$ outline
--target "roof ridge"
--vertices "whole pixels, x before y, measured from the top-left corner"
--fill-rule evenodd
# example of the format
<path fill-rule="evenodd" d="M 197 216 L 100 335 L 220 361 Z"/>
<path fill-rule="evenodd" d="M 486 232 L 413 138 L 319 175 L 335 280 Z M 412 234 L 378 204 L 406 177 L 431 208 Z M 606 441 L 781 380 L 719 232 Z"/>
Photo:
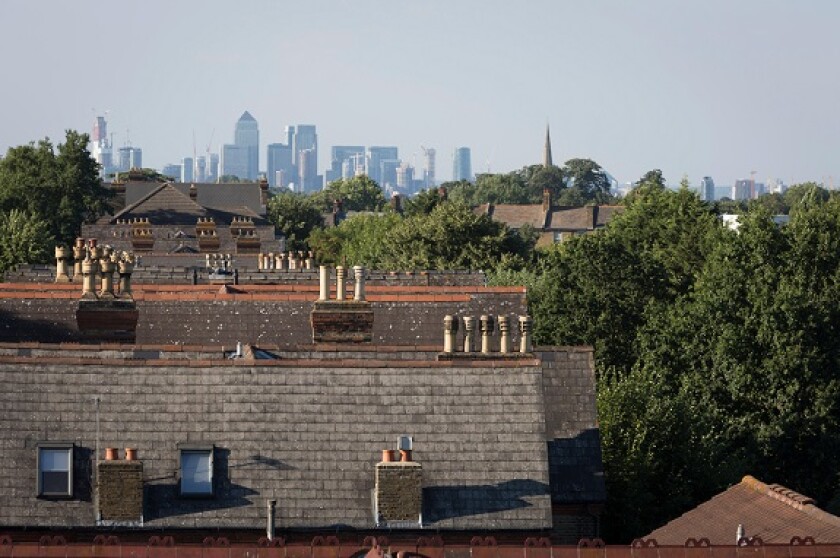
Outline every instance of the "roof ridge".
<path fill-rule="evenodd" d="M 158 187 L 154 189 L 131 205 L 126 207 L 112 217 L 112 222 L 124 214 L 129 213 L 168 187 L 171 191 L 184 198 L 191 204 L 202 211 L 206 213 L 207 209 L 203 206 L 192 199 L 189 195 L 182 192 L 171 182 L 164 182 Z"/>
<path fill-rule="evenodd" d="M 742 480 L 741 483 L 754 490 L 794 508 L 803 511 L 809 511 L 805 508 L 812 508 L 820 511 L 835 519 L 840 525 L 840 518 L 822 510 L 816 506 L 816 500 L 779 484 L 773 484 L 769 485 L 760 481 L 751 475 L 745 475 Z"/>
<path fill-rule="evenodd" d="M 171 184 L 168 182 L 164 182 L 157 187 L 152 189 L 152 190 L 132 204 L 124 208 L 116 214 L 112 216 L 111 220 L 117 219 L 120 216 L 132 210 L 142 203 L 146 201 L 155 194 L 163 189 L 166 185 Z"/>

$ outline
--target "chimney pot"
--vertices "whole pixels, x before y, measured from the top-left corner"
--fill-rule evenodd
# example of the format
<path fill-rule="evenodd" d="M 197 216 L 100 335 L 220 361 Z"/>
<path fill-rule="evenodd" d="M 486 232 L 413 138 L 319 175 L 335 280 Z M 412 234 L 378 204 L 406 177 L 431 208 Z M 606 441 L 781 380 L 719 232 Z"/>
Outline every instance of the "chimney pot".
<path fill-rule="evenodd" d="M 520 339 L 520 353 L 529 353 L 533 351 L 531 335 L 532 325 L 533 319 L 529 316 L 525 315 L 519 317 Z"/>
<path fill-rule="evenodd" d="M 137 458 L 137 449 L 135 448 L 126 448 L 125 450 L 126 460 L 129 461 L 135 461 Z"/>
<path fill-rule="evenodd" d="M 330 270 L 328 266 L 322 265 L 319 267 L 320 277 L 320 286 L 319 301 L 325 301 L 329 299 L 329 288 Z"/>
<path fill-rule="evenodd" d="M 499 325 L 500 337 L 500 353 L 510 353 L 510 329 L 509 318 L 506 316 L 499 316 L 498 321 Z"/>
<path fill-rule="evenodd" d="M 443 353 L 451 353 L 455 351 L 456 336 L 458 329 L 458 319 L 449 314 L 444 317 L 444 344 Z"/>
<path fill-rule="evenodd" d="M 353 267 L 355 281 L 354 292 L 354 300 L 360 302 L 365 300 L 365 267 L 358 265 Z"/>
<path fill-rule="evenodd" d="M 342 266 L 336 266 L 336 300 L 340 301 L 344 301 L 345 297 L 345 268 Z"/>
<path fill-rule="evenodd" d="M 390 449 L 385 449 L 387 450 L 382 450 L 382 462 L 387 463 L 393 462 L 394 460 L 395 455 L 394 450 Z"/>
<path fill-rule="evenodd" d="M 399 450 L 400 456 L 400 462 L 411 462 L 412 460 L 412 451 L 410 450 Z"/>
<path fill-rule="evenodd" d="M 483 315 L 479 319 L 479 326 L 481 334 L 481 352 L 486 354 L 491 352 L 490 347 L 490 339 L 494 330 L 493 316 Z"/>
<path fill-rule="evenodd" d="M 470 353 L 475 351 L 475 347 L 474 338 L 475 322 L 474 317 L 470 316 L 463 317 L 465 333 L 464 344 L 464 352 Z"/>
<path fill-rule="evenodd" d="M 117 460 L 118 458 L 118 452 L 119 452 L 118 448 L 108 447 L 110 448 L 106 448 L 105 455 L 105 459 L 106 461 L 110 461 Z"/>

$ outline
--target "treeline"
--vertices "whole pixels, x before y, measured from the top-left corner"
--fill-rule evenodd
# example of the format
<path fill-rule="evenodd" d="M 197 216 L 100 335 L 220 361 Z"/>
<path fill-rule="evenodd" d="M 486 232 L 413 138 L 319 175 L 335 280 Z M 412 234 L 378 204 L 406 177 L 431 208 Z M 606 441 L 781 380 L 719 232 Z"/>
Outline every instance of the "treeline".
<path fill-rule="evenodd" d="M 268 204 L 269 217 L 286 237 L 289 246 L 306 247 L 315 251 L 319 260 L 328 263 L 346 262 L 349 266 L 358 264 L 381 269 L 493 269 L 501 263 L 521 270 L 531 256 L 536 236 L 530 231 L 514 231 L 484 215 L 476 215 L 469 206 L 461 201 L 451 199 L 436 190 L 426 192 L 405 201 L 401 212 L 386 203 L 380 187 L 366 176 L 333 182 L 326 190 L 310 195 L 285 193 L 274 196 Z M 335 200 L 341 200 L 341 212 L 356 212 L 335 226 L 325 228 L 324 217 L 331 218 Z"/>
<path fill-rule="evenodd" d="M 638 187 L 625 201 L 626 210 L 601 232 L 577 238 L 538 254 L 535 265 L 519 272 L 502 271 L 494 276 L 495 283 L 527 284 L 537 343 L 560 345 L 592 344 L 596 351 L 600 426 L 608 491 L 604 535 L 613 544 L 644 535 L 750 474 L 770 483 L 777 482 L 813 497 L 829 510 L 840 511 L 840 494 L 836 464 L 840 453 L 840 197 L 811 184 L 797 188 L 789 224 L 777 227 L 768 208 L 756 203 L 745 210 L 737 233 L 723 226 L 714 205 L 704 203 L 685 188 L 673 192 L 653 183 Z"/>
<path fill-rule="evenodd" d="M 71 244 L 79 232 L 82 223 L 92 221 L 107 212 L 111 193 L 98 177 L 98 166 L 87 149 L 89 137 L 68 129 L 64 143 L 54 146 L 48 139 L 26 145 L 11 148 L 0 161 L 0 273 L 19 263 L 41 263 L 51 261 L 53 248 L 56 243 Z"/>

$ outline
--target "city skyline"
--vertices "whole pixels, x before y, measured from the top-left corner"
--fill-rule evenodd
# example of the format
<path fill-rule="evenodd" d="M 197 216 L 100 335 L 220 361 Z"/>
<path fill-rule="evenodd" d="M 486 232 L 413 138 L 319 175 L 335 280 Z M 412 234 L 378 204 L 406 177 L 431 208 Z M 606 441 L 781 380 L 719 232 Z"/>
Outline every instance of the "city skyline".
<path fill-rule="evenodd" d="M 432 2 L 395 4 L 367 0 L 321 5 L 255 2 L 246 10 L 220 2 L 166 4 L 156 0 L 138 5 L 115 5 L 99 0 L 41 5 L 9 0 L 0 23 L 0 46 L 16 54 L 4 60 L 15 85 L 0 92 L 0 151 L 47 136 L 58 143 L 67 127 L 90 133 L 95 115 L 108 114 L 115 152 L 126 143 L 142 147 L 144 165 L 159 168 L 230 141 L 230 124 L 246 109 L 260 122 L 260 160 L 264 160 L 268 143 L 284 142 L 284 127 L 301 121 L 319 126 L 319 173 L 329 167 L 330 145 L 394 145 L 404 161 L 422 169 L 423 146 L 433 146 L 438 152 L 438 181 L 446 180 L 456 146 L 471 147 L 473 172 L 506 172 L 539 162 L 546 122 L 551 125 L 555 165 L 577 156 L 594 159 L 621 182 L 634 181 L 651 168 L 660 168 L 671 185 L 686 174 L 695 186 L 707 175 L 723 186 L 757 173 L 757 179 L 780 178 L 788 184 L 809 180 L 835 184 L 840 171 L 834 155 L 840 148 L 840 115 L 831 96 L 840 82 L 830 63 L 840 52 L 831 24 L 840 17 L 840 5 L 825 1 L 801 3 L 757 0 L 675 3 L 653 0 L 628 5 L 614 0 L 586 3 L 535 1 L 520 6 L 499 2 Z M 131 36 L 144 36 L 143 46 L 128 58 L 116 44 Z M 175 30 L 188 37 L 189 47 L 172 48 Z M 68 52 L 70 62 L 38 68 L 56 58 Z"/>

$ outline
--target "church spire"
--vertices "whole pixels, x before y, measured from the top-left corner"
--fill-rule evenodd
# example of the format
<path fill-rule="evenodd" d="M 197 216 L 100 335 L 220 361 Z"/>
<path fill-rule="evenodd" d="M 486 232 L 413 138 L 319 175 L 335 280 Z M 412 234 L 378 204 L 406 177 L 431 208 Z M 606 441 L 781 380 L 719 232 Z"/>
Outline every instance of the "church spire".
<path fill-rule="evenodd" d="M 545 168 L 553 166 L 552 157 L 550 136 L 548 123 L 546 129 L 546 133 L 544 151 L 544 162 L 543 164 Z"/>

